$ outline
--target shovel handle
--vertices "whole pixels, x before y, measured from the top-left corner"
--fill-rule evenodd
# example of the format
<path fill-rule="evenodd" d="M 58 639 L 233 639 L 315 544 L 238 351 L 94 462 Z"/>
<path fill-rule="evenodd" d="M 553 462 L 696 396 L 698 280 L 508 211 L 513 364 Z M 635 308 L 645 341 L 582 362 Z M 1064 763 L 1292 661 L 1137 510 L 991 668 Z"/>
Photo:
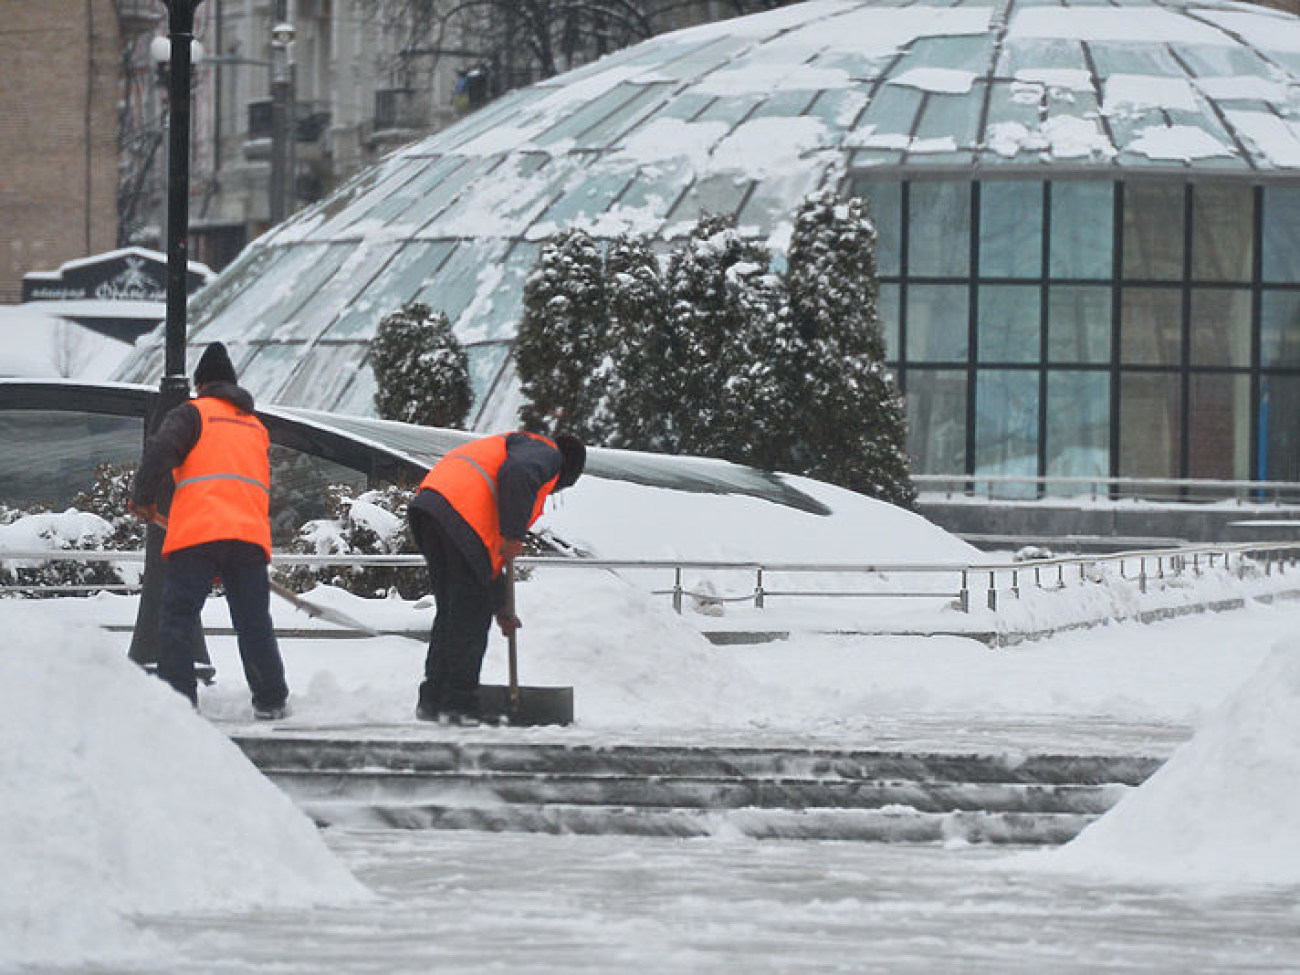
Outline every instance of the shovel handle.
<path fill-rule="evenodd" d="M 507 637 L 509 674 L 509 706 L 512 713 L 518 713 L 520 706 L 520 693 L 518 679 L 518 663 L 516 630 L 512 628 Z M 514 559 L 506 562 L 506 613 L 513 620 L 516 612 L 515 595 L 515 568 Z"/>

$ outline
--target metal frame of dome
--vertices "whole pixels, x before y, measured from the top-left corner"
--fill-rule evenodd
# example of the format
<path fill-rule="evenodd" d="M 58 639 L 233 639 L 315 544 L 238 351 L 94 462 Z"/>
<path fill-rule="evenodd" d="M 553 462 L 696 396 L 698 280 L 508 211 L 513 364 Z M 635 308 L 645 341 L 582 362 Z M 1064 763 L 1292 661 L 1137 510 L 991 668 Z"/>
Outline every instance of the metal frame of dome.
<path fill-rule="evenodd" d="M 1028 179 L 1125 181 L 1147 179 L 1246 181 L 1251 187 L 1300 187 L 1300 17 L 1226 0 L 1125 0 L 1075 5 L 1062 0 L 813 0 L 762 14 L 663 35 L 556 78 L 509 94 L 448 129 L 396 152 L 331 197 L 257 241 L 193 303 L 192 348 L 220 339 L 232 349 L 242 378 L 263 401 L 364 414 L 372 411 L 373 378 L 362 362 L 381 315 L 413 299 L 447 312 L 469 351 L 478 429 L 513 426 L 517 399 L 508 358 L 524 280 L 548 234 L 577 224 L 604 238 L 627 230 L 671 240 L 705 212 L 732 213 L 742 232 L 783 251 L 795 202 L 815 186 Z M 158 378 L 160 336 L 153 336 L 126 364 L 118 377 L 142 383 Z M 1117 409 L 1110 409 L 1109 473 L 1119 469 Z M 963 467 L 977 471 L 973 420 L 966 422 Z M 1261 286 L 1300 284 L 1296 278 L 1245 281 L 1258 307 Z M 885 287 L 907 288 L 908 274 L 881 270 Z M 1260 381 L 1257 351 L 1245 376 L 1256 390 Z M 1122 247 L 1123 217 L 1116 203 L 1113 238 Z M 1281 198 L 1268 204 L 1300 213 L 1300 202 Z M 906 389 L 910 363 L 893 347 Z M 968 387 L 964 410 L 972 417 L 980 404 Z M 983 365 L 969 353 L 962 366 L 974 376 Z M 1256 347 L 1261 326 L 1257 310 L 1250 324 Z"/>

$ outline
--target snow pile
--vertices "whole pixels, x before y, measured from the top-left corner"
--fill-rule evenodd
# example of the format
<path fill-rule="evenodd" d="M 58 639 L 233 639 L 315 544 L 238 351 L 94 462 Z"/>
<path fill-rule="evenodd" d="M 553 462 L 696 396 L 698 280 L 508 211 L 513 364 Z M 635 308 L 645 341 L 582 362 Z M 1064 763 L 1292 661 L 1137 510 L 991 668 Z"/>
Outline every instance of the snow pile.
<path fill-rule="evenodd" d="M 1300 638 L 1282 640 L 1252 677 L 1213 712 L 1191 741 L 1181 747 L 1155 775 L 1064 847 L 1031 856 L 1027 862 L 1041 867 L 1128 881 L 1179 883 L 1231 883 L 1300 884 L 1300 845 L 1295 842 L 1300 819 Z"/>
<path fill-rule="evenodd" d="M 131 345 L 96 332 L 79 324 L 29 305 L 0 306 L 0 335 L 5 336 L 3 362 L 0 366 L 0 375 L 25 378 L 72 378 L 88 380 L 105 380 L 113 373 L 132 350 Z"/>
<path fill-rule="evenodd" d="M 193 713 L 184 699 L 128 662 L 102 631 L 58 624 L 43 602 L 5 601 L 8 644 L 0 659 L 0 861 L 5 865 L 0 894 L 0 965 L 72 963 L 127 956 L 148 946 L 129 919 L 133 915 L 359 901 L 371 896 L 328 851 L 312 823 L 255 770 L 224 735 Z"/>

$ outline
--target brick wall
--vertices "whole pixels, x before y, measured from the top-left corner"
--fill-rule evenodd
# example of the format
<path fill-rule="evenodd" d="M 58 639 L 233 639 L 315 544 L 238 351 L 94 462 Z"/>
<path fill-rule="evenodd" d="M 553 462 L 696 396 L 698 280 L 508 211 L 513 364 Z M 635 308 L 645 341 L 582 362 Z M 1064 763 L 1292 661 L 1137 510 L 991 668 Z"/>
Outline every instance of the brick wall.
<path fill-rule="evenodd" d="M 18 302 L 24 272 L 57 268 L 60 263 L 116 247 L 117 137 L 121 41 L 113 0 L 0 0 L 0 302 Z"/>

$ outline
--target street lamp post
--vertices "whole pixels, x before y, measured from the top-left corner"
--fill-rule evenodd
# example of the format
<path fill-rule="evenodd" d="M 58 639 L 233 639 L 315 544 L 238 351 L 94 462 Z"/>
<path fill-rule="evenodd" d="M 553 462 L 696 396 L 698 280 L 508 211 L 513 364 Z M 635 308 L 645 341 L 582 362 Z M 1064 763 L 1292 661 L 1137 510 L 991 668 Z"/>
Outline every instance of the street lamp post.
<path fill-rule="evenodd" d="M 272 226 L 278 225 L 288 216 L 292 206 L 293 157 L 294 91 L 292 66 L 290 62 L 291 45 L 295 38 L 295 28 L 284 19 L 283 0 L 276 13 L 280 18 L 271 31 L 271 48 L 272 142 L 269 205 L 269 219 Z"/>
<path fill-rule="evenodd" d="M 169 14 L 168 101 L 168 162 L 166 222 L 167 272 L 164 370 L 158 394 L 147 424 L 146 439 L 154 433 L 166 412 L 190 398 L 186 367 L 188 259 L 192 52 L 195 10 L 203 0 L 163 0 Z M 162 544 L 165 530 L 151 523 L 147 528 L 146 559 L 142 590 L 129 658 L 146 667 L 156 665 L 158 658 L 157 634 L 162 585 Z M 208 662 L 200 630 L 195 651 L 202 664 Z"/>

